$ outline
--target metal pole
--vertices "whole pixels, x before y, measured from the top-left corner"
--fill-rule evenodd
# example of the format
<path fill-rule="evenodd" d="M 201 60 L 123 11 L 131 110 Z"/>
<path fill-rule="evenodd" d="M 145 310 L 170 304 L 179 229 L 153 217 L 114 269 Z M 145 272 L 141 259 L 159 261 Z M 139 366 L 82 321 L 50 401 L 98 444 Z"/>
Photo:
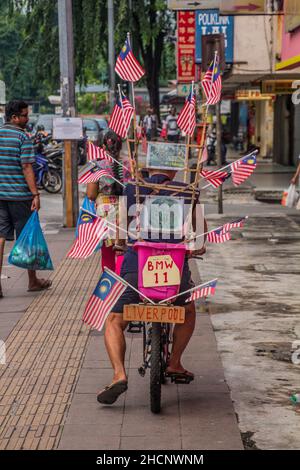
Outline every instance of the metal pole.
<path fill-rule="evenodd" d="M 59 39 L 60 66 L 61 86 L 61 95 L 63 116 L 75 117 L 75 89 L 74 66 L 73 24 L 72 13 L 72 0 L 58 0 Z M 64 163 L 63 174 L 63 222 L 65 227 L 75 227 L 78 214 L 78 186 L 77 181 L 78 177 L 77 158 L 77 144 L 70 141 L 65 141 Z"/>
<path fill-rule="evenodd" d="M 222 149 L 221 145 L 222 135 L 221 114 L 221 103 L 219 102 L 216 106 L 216 116 L 217 138 L 217 149 L 216 147 L 217 153 L 216 151 L 217 159 L 217 163 L 220 169 L 222 165 Z M 223 199 L 222 186 L 221 184 L 218 188 L 218 212 L 219 214 L 223 214 Z"/>
<path fill-rule="evenodd" d="M 108 0 L 108 51 L 109 73 L 109 96 L 110 110 L 112 111 L 114 105 L 115 85 L 115 69 L 114 71 L 115 63 L 115 58 L 114 35 L 114 5 L 113 0 Z"/>

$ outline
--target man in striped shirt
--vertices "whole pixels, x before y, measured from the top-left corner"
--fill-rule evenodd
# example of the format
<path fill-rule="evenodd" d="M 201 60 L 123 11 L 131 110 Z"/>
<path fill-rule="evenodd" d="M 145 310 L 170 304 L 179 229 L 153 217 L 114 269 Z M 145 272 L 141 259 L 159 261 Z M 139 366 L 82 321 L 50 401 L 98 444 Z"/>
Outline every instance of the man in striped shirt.
<path fill-rule="evenodd" d="M 8 103 L 5 110 L 6 124 L 0 128 L 0 276 L 2 269 L 4 248 L 5 244 L 5 240 L 14 240 L 14 231 L 17 239 L 31 214 L 33 210 L 40 210 L 40 199 L 36 184 L 34 172 L 32 166 L 35 159 L 32 143 L 24 131 L 28 122 L 28 105 L 23 101 L 16 100 Z M 50 287 L 52 281 L 36 278 L 36 271 L 29 270 L 29 291 L 37 291 Z M 0 298 L 3 297 L 1 283 L 0 284 Z"/>

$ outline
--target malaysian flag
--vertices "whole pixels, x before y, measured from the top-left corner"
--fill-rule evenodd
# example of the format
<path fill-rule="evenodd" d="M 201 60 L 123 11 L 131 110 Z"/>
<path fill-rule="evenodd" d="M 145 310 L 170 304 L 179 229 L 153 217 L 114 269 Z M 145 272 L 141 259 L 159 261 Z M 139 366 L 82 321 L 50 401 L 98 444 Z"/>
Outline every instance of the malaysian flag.
<path fill-rule="evenodd" d="M 200 288 L 193 291 L 191 295 L 187 300 L 186 302 L 188 302 L 196 300 L 200 298 L 206 297 L 210 295 L 212 295 L 211 296 L 215 294 L 215 290 L 217 282 L 215 279 L 214 281 L 210 281 L 210 282 L 206 284 L 201 286 Z"/>
<path fill-rule="evenodd" d="M 223 231 L 223 227 L 219 228 L 221 229 L 216 229 L 212 231 L 207 234 L 207 241 L 211 243 L 223 243 L 230 240 L 231 238 L 230 232 L 225 232 Z"/>
<path fill-rule="evenodd" d="M 257 164 L 256 159 L 256 154 L 252 154 L 247 156 L 242 159 L 235 162 L 231 164 L 232 175 L 232 179 L 235 186 L 238 186 L 246 180 L 252 174 L 255 169 Z"/>
<path fill-rule="evenodd" d="M 106 319 L 115 303 L 123 293 L 127 286 L 117 279 L 111 274 L 105 271 L 105 269 L 91 297 L 86 306 L 82 320 L 85 323 L 99 331 L 102 329 Z"/>
<path fill-rule="evenodd" d="M 196 97 L 195 92 L 190 92 L 190 93 L 181 112 L 180 113 L 177 120 L 177 123 L 180 129 L 190 136 L 194 136 L 193 135 L 196 125 L 196 116 L 195 112 L 196 106 Z"/>
<path fill-rule="evenodd" d="M 220 101 L 221 97 L 222 89 L 222 83 L 220 71 L 219 61 L 217 56 L 216 61 L 212 61 L 211 65 L 205 74 L 202 81 L 202 86 L 205 94 L 206 100 L 206 105 L 212 105 L 216 104 Z"/>
<path fill-rule="evenodd" d="M 235 221 L 224 224 L 222 228 L 222 232 L 225 233 L 229 231 L 234 228 L 239 228 L 243 227 L 244 224 L 247 217 L 242 217 L 242 218 L 235 220 Z"/>
<path fill-rule="evenodd" d="M 110 120 L 109 124 L 109 128 L 113 130 L 114 132 L 122 138 L 126 138 L 131 121 L 133 116 L 134 110 L 128 99 L 124 96 L 122 96 L 122 105 L 119 97 L 113 110 Z"/>
<path fill-rule="evenodd" d="M 82 209 L 82 210 L 78 224 L 78 235 L 70 250 L 66 256 L 70 258 L 83 259 L 87 258 L 92 255 L 101 241 L 106 237 L 107 231 L 107 226 L 105 220 L 101 218 Z"/>
<path fill-rule="evenodd" d="M 131 82 L 135 82 L 139 80 L 145 73 L 144 69 L 141 66 L 137 60 L 134 56 L 128 39 L 126 39 L 125 44 L 120 53 L 118 57 L 116 62 L 115 71 L 123 80 Z"/>
<path fill-rule="evenodd" d="M 104 160 L 106 160 L 112 164 L 113 160 L 107 152 L 103 149 L 99 147 L 88 141 L 87 144 L 87 161 Z"/>
<path fill-rule="evenodd" d="M 81 174 L 78 180 L 79 185 L 80 184 L 85 184 L 94 182 L 98 182 L 102 177 L 109 179 L 111 182 L 112 178 L 112 173 L 110 168 L 100 168 L 98 165 L 94 164 L 95 166 L 91 167 L 87 166 L 86 168 Z"/>
<path fill-rule="evenodd" d="M 209 183 L 215 188 L 217 188 L 222 184 L 223 184 L 226 179 L 230 177 L 230 173 L 228 173 L 225 171 L 220 171 L 200 170 L 200 175 Z"/>

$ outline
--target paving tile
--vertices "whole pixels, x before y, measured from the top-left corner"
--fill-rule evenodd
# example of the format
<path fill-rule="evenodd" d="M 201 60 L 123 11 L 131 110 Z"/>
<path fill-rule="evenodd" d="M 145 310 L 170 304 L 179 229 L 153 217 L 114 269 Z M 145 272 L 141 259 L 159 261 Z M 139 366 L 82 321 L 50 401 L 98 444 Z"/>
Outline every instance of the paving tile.
<path fill-rule="evenodd" d="M 64 433 L 58 446 L 58 450 L 115 450 L 120 448 L 120 434 L 108 434 L 113 430 L 110 428 L 106 430 L 96 425 L 80 425 L 76 426 L 67 424 L 64 428 Z"/>

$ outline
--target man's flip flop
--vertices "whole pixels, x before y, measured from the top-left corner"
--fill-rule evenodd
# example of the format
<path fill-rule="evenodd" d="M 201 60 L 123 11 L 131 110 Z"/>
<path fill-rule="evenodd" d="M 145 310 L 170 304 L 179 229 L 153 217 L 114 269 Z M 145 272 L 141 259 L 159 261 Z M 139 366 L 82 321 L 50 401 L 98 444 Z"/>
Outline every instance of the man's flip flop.
<path fill-rule="evenodd" d="M 194 380 L 194 374 L 193 374 L 186 370 L 181 372 L 177 371 L 169 371 L 167 370 L 165 376 L 171 378 L 173 382 L 174 381 L 178 383 L 189 383 Z"/>
<path fill-rule="evenodd" d="M 28 289 L 28 292 L 36 292 L 49 289 L 52 285 L 52 281 L 50 280 L 44 280 L 44 281 L 41 285 L 33 287 Z"/>
<path fill-rule="evenodd" d="M 98 394 L 97 399 L 98 403 L 105 404 L 109 405 L 114 403 L 120 395 L 126 391 L 128 387 L 127 381 L 123 380 L 116 382 L 108 386 Z"/>

